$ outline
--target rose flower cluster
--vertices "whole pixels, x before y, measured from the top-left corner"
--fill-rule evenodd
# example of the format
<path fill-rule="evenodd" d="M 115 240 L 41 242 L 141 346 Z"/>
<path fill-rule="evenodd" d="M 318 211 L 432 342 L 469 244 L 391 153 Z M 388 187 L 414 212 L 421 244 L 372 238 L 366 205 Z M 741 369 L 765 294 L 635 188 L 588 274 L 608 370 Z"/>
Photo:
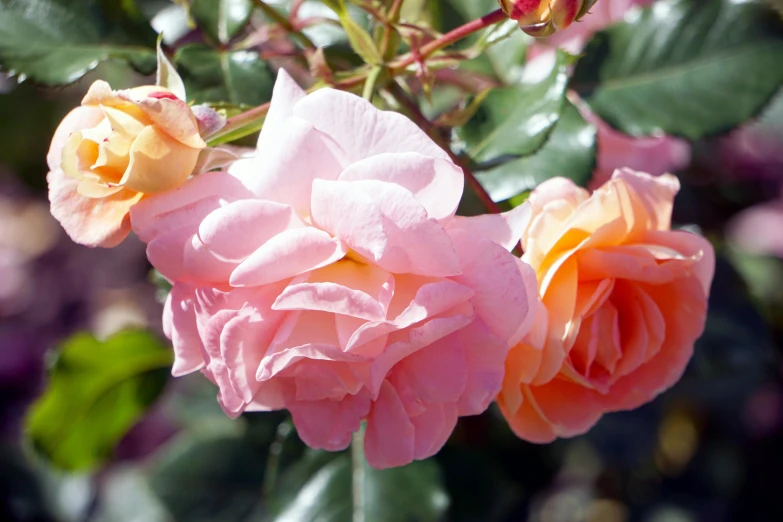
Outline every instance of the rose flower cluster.
<path fill-rule="evenodd" d="M 404 115 L 380 110 L 354 94 L 324 88 L 308 95 L 281 69 L 256 150 L 218 171 L 195 168 L 206 137 L 189 105 L 159 86 L 114 92 L 102 81 L 92 86 L 82 106 L 67 117 L 56 132 L 48 158 L 51 211 L 75 241 L 90 245 L 114 246 L 131 230 L 146 243 L 149 262 L 174 285 L 164 306 L 164 329 L 175 351 L 174 376 L 200 372 L 216 385 L 219 405 L 232 417 L 247 411 L 288 409 L 301 439 L 313 448 L 344 450 L 365 423 L 364 447 L 368 463 L 377 468 L 399 466 L 434 455 L 446 442 L 460 417 L 482 413 L 496 400 L 514 432 L 526 440 L 544 442 L 585 432 L 606 412 L 634 408 L 654 398 L 680 377 L 703 328 L 715 257 L 709 243 L 693 233 L 671 230 L 671 208 L 678 186 L 676 178 L 621 170 L 591 194 L 560 177 L 541 184 L 524 204 L 504 214 L 463 217 L 455 214 L 463 193 L 463 172 L 446 153 Z M 521 242 L 522 258 L 511 252 Z"/>

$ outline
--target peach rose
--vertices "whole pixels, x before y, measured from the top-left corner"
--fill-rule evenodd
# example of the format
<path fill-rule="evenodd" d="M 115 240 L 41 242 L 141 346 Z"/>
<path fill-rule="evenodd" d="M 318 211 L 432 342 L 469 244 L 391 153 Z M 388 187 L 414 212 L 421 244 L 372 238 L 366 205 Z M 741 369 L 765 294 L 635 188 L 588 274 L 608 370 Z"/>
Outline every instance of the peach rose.
<path fill-rule="evenodd" d="M 92 84 L 81 105 L 69 113 L 56 129 L 47 157 L 50 171 L 47 177 L 52 213 L 75 242 L 91 246 L 113 247 L 125 238 L 130 230 L 129 209 L 146 194 L 169 190 L 182 184 L 192 172 L 200 152 L 206 145 L 199 133 L 198 123 L 189 106 L 165 87 L 147 86 L 113 92 L 107 83 L 99 80 Z"/>
<path fill-rule="evenodd" d="M 592 195 L 565 179 L 556 178 L 543 183 L 531 193 L 532 220 L 522 237 L 524 259 L 537 273 L 540 301 L 533 330 L 509 352 L 502 391 L 497 400 L 514 433 L 527 440 L 540 443 L 584 433 L 606 412 L 631 409 L 647 402 L 678 381 L 704 328 L 708 294 L 714 270 L 714 250 L 704 238 L 688 232 L 669 230 L 673 199 L 680 187 L 676 178 L 668 174 L 657 177 L 622 168 Z"/>
<path fill-rule="evenodd" d="M 172 191 L 146 198 L 131 210 L 133 229 L 148 245 L 148 259 L 175 284 L 164 309 L 165 333 L 172 339 L 176 357 L 173 369 L 175 376 L 199 370 L 219 387 L 218 401 L 230 417 L 246 411 L 289 409 L 301 439 L 314 448 L 344 450 L 364 419 L 367 423 L 365 450 L 369 464 L 379 469 L 433 456 L 445 443 L 460 416 L 483 413 L 500 389 L 508 346 L 528 331 L 537 288 L 532 270 L 509 252 L 526 225 L 528 207 L 519 207 L 506 216 L 455 217 L 463 189 L 463 173 L 427 135 L 401 114 L 380 111 L 356 95 L 328 89 L 306 95 L 281 69 L 255 156 L 235 162 L 228 172 L 207 172 Z"/>

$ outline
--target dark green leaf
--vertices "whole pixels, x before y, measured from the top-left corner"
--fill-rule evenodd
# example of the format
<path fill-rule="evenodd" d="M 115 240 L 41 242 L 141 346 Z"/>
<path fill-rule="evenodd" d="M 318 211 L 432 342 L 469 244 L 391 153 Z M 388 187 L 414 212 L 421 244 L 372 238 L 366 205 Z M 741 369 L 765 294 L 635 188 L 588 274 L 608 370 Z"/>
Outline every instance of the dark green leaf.
<path fill-rule="evenodd" d="M 149 26 L 145 26 L 135 19 L 130 19 L 125 11 L 100 7 L 105 3 L 94 0 L 75 2 L 67 0 L 0 0 L 0 64 L 3 69 L 22 78 L 26 77 L 41 83 L 51 85 L 70 83 L 78 79 L 102 61 L 109 59 L 120 59 L 128 62 L 144 74 L 151 74 L 155 69 L 155 34 Z"/>
<path fill-rule="evenodd" d="M 558 176 L 570 178 L 578 185 L 584 185 L 590 177 L 594 167 L 596 150 L 596 128 L 583 119 L 574 105 L 567 101 L 562 115 L 547 141 L 535 154 L 505 162 L 477 174 L 479 180 L 495 201 L 506 200 L 524 191 L 532 189 L 545 180 Z"/>
<path fill-rule="evenodd" d="M 664 132 L 693 139 L 730 130 L 758 113 L 783 83 L 783 25 L 762 0 L 740 2 L 729 0 L 667 0 L 656 3 L 628 22 L 613 26 L 593 38 L 576 68 L 572 86 L 585 96 L 593 109 L 607 122 L 631 135 L 647 135 Z"/>
<path fill-rule="evenodd" d="M 481 106 L 484 113 L 484 120 L 463 130 L 462 137 L 466 142 L 470 155 L 478 161 L 484 161 L 507 155 L 522 156 L 535 152 L 544 142 L 559 118 L 564 103 L 567 80 L 567 71 L 570 55 L 558 50 L 556 61 L 550 74 L 540 82 L 532 85 L 517 85 L 492 91 Z"/>
<path fill-rule="evenodd" d="M 352 482 L 353 472 L 349 455 L 345 454 L 334 457 L 318 452 L 309 452 L 300 462 L 290 468 L 283 476 L 277 492 L 283 500 L 274 522 L 341 522 L 351 519 L 353 509 L 352 500 Z M 434 460 L 415 462 L 406 466 L 379 471 L 363 463 L 365 499 L 365 520 L 376 522 L 395 522 L 400 521 L 423 522 L 440 520 L 448 506 L 448 497 L 442 484 L 439 468 Z"/>
<path fill-rule="evenodd" d="M 189 99 L 195 103 L 214 102 L 225 102 L 236 104 L 258 105 L 270 99 L 274 78 L 269 68 L 256 52 L 247 50 L 223 51 L 200 45 L 188 45 L 179 49 L 175 56 L 175 63 L 185 84 Z"/>
<path fill-rule="evenodd" d="M 90 468 L 109 457 L 115 445 L 159 396 L 166 382 L 172 361 L 172 351 L 151 334 L 143 331 L 123 331 L 102 342 L 87 334 L 77 334 L 63 344 L 50 374 L 47 389 L 33 406 L 26 420 L 26 431 L 34 446 L 57 467 L 72 470 Z"/>
<path fill-rule="evenodd" d="M 252 443 L 247 437 L 226 435 L 209 437 L 186 435 L 173 443 L 156 462 L 151 471 L 149 482 L 151 487 L 171 513 L 174 520 L 192 522 L 241 522 L 254 520 L 253 515 L 260 506 L 267 454 L 265 446 Z"/>
<path fill-rule="evenodd" d="M 190 7 L 190 13 L 198 25 L 203 29 L 217 42 L 226 43 L 245 25 L 251 13 L 252 8 L 250 0 L 192 0 Z"/>

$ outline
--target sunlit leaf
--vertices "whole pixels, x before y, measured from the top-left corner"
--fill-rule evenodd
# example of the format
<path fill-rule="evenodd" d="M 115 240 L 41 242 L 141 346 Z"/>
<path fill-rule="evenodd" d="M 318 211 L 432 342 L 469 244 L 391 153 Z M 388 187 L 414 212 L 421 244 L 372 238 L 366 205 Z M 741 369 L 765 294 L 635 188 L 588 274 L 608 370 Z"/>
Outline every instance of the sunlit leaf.
<path fill-rule="evenodd" d="M 87 334 L 78 334 L 65 341 L 58 352 L 56 360 L 50 372 L 45 392 L 33 406 L 26 420 L 26 432 L 34 447 L 57 467 L 72 470 L 79 470 L 94 467 L 110 456 L 116 444 L 159 396 L 167 380 L 172 360 L 172 351 L 152 334 L 144 331 L 123 331 L 102 342 Z"/>
<path fill-rule="evenodd" d="M 610 124 L 631 135 L 673 134 L 693 139 L 730 130 L 760 112 L 783 83 L 783 23 L 762 0 L 740 2 L 732 0 L 663 0 L 626 22 L 611 27 L 592 38 L 577 66 L 573 77 L 572 86 L 584 95 L 594 111 Z"/>
<path fill-rule="evenodd" d="M 22 78 L 28 78 L 43 84 L 53 85 L 70 83 L 77 80 L 104 60 L 113 59 L 125 60 L 144 74 L 151 74 L 155 68 L 155 34 L 149 26 L 144 26 L 137 20 L 128 18 L 126 11 L 105 9 L 99 0 L 85 0 L 78 2 L 66 0 L 0 0 L 0 65 L 3 70 Z"/>
<path fill-rule="evenodd" d="M 190 101 L 197 103 L 212 102 L 228 102 L 235 105 L 244 104 L 254 106 L 270 100 L 274 77 L 268 66 L 255 51 L 244 50 L 224 51 L 201 45 L 188 45 L 178 49 L 174 60 L 185 84 Z"/>
<path fill-rule="evenodd" d="M 570 178 L 578 185 L 584 185 L 589 179 L 595 164 L 596 144 L 596 128 L 583 119 L 583 117 L 569 101 L 549 138 L 537 152 L 529 156 L 506 161 L 478 173 L 477 177 L 494 201 L 502 201 L 534 188 L 543 181 L 558 176 Z"/>

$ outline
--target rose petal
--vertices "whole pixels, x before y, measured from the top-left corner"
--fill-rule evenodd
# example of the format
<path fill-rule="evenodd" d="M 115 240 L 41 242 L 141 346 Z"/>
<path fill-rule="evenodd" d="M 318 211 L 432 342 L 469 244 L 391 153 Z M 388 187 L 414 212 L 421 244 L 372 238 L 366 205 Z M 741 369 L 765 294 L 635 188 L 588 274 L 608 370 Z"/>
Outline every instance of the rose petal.
<path fill-rule="evenodd" d="M 395 389 L 388 381 L 384 381 L 380 388 L 378 397 L 373 404 L 367 419 L 367 427 L 364 440 L 366 457 L 369 464 L 376 469 L 383 469 L 407 464 L 413 461 L 415 448 L 415 430 Z"/>
<path fill-rule="evenodd" d="M 271 283 L 303 273 L 332 263 L 342 258 L 347 253 L 342 244 L 327 233 L 311 227 L 287 230 L 275 236 L 263 244 L 235 269 L 231 275 L 229 283 L 233 286 L 253 286 Z"/>
<path fill-rule="evenodd" d="M 214 211 L 203 219 L 199 226 L 199 236 L 205 245 L 216 255 L 226 260 L 242 261 L 264 243 L 285 230 L 305 227 L 305 223 L 297 216 L 291 206 L 264 200 L 248 199 L 234 202 Z"/>
<path fill-rule="evenodd" d="M 382 153 L 413 152 L 430 157 L 447 159 L 448 155 L 429 138 L 419 127 L 406 117 L 396 112 L 380 111 L 367 101 L 355 95 L 331 89 L 320 89 L 297 102 L 293 111 L 293 115 L 311 122 L 317 129 L 335 140 L 345 153 L 348 164 Z"/>
<path fill-rule="evenodd" d="M 381 153 L 349 165 L 340 175 L 338 179 L 344 181 L 374 180 L 387 182 L 406 188 L 426 210 L 429 217 L 440 220 L 454 215 L 462 195 L 464 180 L 462 170 L 450 161 L 441 158 L 425 156 L 417 153 Z"/>
<path fill-rule="evenodd" d="M 69 178 L 60 170 L 50 171 L 47 177 L 52 215 L 59 221 L 70 238 L 77 243 L 93 247 L 113 247 L 123 241 L 131 229 L 129 210 L 141 199 L 142 194 L 125 190 L 100 198 L 89 198 L 78 193 L 79 181 Z"/>

